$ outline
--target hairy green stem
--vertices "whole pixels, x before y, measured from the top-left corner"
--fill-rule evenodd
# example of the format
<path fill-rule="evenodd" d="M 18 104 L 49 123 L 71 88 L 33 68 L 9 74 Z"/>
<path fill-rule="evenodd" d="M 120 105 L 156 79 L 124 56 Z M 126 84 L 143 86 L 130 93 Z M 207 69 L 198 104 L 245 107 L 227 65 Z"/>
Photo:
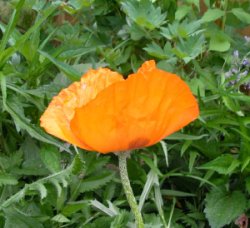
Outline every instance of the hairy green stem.
<path fill-rule="evenodd" d="M 132 190 L 128 176 L 127 167 L 127 158 L 130 154 L 130 151 L 125 151 L 127 152 L 121 152 L 117 153 L 119 160 L 119 166 L 121 179 L 124 190 L 129 204 L 132 211 L 134 215 L 136 223 L 137 228 L 144 228 L 144 225 L 141 213 L 139 210 L 135 197 Z"/>

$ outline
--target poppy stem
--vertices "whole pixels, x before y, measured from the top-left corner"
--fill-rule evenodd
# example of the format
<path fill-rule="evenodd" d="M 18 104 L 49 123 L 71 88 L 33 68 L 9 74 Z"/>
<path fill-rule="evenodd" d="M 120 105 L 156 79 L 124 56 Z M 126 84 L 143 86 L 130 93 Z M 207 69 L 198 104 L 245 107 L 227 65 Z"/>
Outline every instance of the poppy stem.
<path fill-rule="evenodd" d="M 144 228 L 144 225 L 142 216 L 137 204 L 133 191 L 131 187 L 130 182 L 128 175 L 127 166 L 127 159 L 130 155 L 130 151 L 125 151 L 127 152 L 121 152 L 117 153 L 119 160 L 119 166 L 121 179 L 124 190 L 129 204 L 132 211 L 134 215 L 136 222 L 137 228 Z"/>

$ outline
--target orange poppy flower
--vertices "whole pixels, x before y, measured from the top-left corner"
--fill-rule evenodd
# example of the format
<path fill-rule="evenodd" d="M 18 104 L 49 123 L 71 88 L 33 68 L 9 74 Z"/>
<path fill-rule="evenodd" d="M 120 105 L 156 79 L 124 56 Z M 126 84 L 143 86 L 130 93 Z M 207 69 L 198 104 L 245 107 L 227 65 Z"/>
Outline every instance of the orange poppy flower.
<path fill-rule="evenodd" d="M 101 153 L 117 152 L 150 146 L 156 143 L 162 139 L 185 126 L 197 118 L 199 114 L 199 110 L 197 102 L 186 83 L 176 75 L 156 68 L 155 62 L 152 60 L 144 63 L 136 74 L 132 74 L 125 80 L 121 75 L 106 68 L 101 68 L 97 70 L 90 70 L 83 76 L 79 82 L 75 82 L 55 96 L 44 113 L 41 118 L 41 126 L 49 133 L 59 138 L 86 150 L 97 151 Z"/>

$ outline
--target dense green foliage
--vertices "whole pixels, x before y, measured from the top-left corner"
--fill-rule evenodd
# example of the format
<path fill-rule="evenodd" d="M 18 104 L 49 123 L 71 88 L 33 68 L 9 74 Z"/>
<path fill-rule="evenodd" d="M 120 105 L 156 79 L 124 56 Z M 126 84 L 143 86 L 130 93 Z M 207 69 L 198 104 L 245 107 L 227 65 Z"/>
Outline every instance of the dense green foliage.
<path fill-rule="evenodd" d="M 109 227 L 132 227 L 134 221 L 120 182 L 116 154 L 102 155 L 77 149 L 46 134 L 39 126 L 39 119 L 52 97 L 91 68 L 106 66 L 125 75 L 137 70 L 141 63 L 149 59 L 156 59 L 159 68 L 178 74 L 187 82 L 198 99 L 201 112 L 199 119 L 177 133 L 173 134 L 156 145 L 135 151 L 128 163 L 129 176 L 147 227 L 169 227 L 173 228 L 190 227 L 234 227 L 235 220 L 243 214 L 249 215 L 250 203 L 249 199 L 250 189 L 250 62 L 250 38 L 240 35 L 240 31 L 250 23 L 250 1 L 223 1 L 205 0 L 206 13 L 198 0 L 139 0 L 80 0 L 56 1 L 36 0 L 0 1 L 0 87 L 0 227 L 10 228 L 43 227 L 84 227 L 88 228 Z"/>

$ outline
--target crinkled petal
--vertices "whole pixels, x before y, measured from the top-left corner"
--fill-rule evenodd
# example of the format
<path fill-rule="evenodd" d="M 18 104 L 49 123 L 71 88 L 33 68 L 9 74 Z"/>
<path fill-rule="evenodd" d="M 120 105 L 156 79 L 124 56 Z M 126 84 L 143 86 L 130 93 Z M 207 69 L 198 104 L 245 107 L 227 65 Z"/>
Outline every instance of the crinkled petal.
<path fill-rule="evenodd" d="M 84 141 L 76 137 L 71 130 L 70 126 L 70 122 L 73 117 L 75 113 L 75 108 L 80 107 L 86 104 L 95 98 L 100 91 L 114 83 L 125 80 L 119 73 L 113 72 L 105 68 L 101 68 L 97 70 L 89 70 L 86 74 L 82 76 L 80 82 L 75 82 L 67 88 L 62 90 L 58 95 L 54 97 L 46 110 L 40 119 L 42 127 L 49 133 L 61 139 L 85 149 L 89 150 L 93 150 L 91 146 L 87 145 Z"/>
<path fill-rule="evenodd" d="M 198 105 L 187 84 L 176 75 L 157 69 L 154 61 L 149 61 L 144 63 L 137 73 L 129 76 L 127 80 L 113 84 L 100 92 L 97 97 L 85 105 L 76 109 L 74 117 L 71 122 L 71 128 L 75 135 L 96 151 L 103 153 L 128 150 L 148 146 L 154 144 L 165 137 L 183 127 L 198 117 L 199 113 Z"/>

